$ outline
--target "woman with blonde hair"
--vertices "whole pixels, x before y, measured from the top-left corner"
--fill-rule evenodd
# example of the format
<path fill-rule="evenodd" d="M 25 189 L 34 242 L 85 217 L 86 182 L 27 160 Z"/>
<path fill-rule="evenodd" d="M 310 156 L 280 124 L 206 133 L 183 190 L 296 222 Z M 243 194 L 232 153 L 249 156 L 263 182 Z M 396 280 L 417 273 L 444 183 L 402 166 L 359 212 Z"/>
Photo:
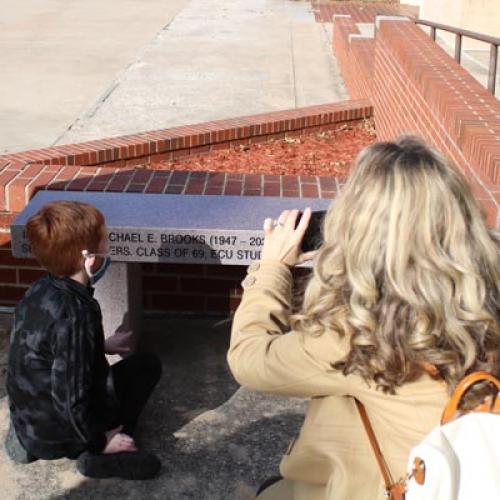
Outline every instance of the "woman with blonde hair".
<path fill-rule="evenodd" d="M 265 490 L 258 498 L 308 500 L 331 499 L 368 500 L 384 498 L 384 484 L 353 398 L 364 404 L 393 479 L 404 476 L 409 450 L 437 425 L 451 390 L 466 373 L 481 369 L 500 376 L 500 267 L 498 234 L 486 227 L 485 219 L 463 176 L 437 153 L 415 137 L 402 137 L 394 142 L 376 143 L 364 149 L 358 156 L 346 186 L 328 210 L 323 226 L 323 243 L 314 255 L 300 253 L 300 244 L 310 218 L 310 210 L 306 210 L 296 228 L 297 210 L 283 212 L 275 225 L 269 218 L 264 222 L 265 238 L 261 261 L 251 265 L 243 283 L 244 295 L 234 318 L 228 361 L 237 382 L 251 389 L 282 395 L 311 398 L 301 431 L 284 456 L 280 468 L 283 478 Z M 314 256 L 313 268 L 300 309 L 292 312 L 292 267 Z"/>

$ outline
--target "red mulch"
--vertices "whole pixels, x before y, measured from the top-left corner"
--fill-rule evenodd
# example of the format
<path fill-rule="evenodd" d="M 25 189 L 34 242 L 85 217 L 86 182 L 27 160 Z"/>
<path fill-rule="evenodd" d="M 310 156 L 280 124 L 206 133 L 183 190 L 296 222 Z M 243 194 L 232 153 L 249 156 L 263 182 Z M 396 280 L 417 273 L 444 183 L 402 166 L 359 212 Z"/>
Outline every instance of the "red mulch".
<path fill-rule="evenodd" d="M 269 142 L 247 145 L 243 145 L 238 148 L 211 152 L 201 156 L 194 156 L 172 161 L 165 161 L 152 163 L 150 168 L 164 170 L 215 171 L 280 175 L 309 175 L 342 176 L 348 173 L 351 163 L 362 148 L 376 141 L 376 137 L 371 123 L 367 122 L 366 128 L 352 127 L 346 126 L 338 130 L 321 132 L 315 134 L 275 140 Z"/>

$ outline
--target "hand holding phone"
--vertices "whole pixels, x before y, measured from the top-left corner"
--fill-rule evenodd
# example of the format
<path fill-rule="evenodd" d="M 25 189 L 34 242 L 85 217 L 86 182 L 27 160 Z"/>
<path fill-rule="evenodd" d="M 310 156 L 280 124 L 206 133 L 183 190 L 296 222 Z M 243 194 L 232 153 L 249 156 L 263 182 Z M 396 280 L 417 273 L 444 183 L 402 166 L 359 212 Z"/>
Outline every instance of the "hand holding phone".
<path fill-rule="evenodd" d="M 261 253 L 261 260 L 279 261 L 291 267 L 298 265 L 314 258 L 315 250 L 321 245 L 321 225 L 325 212 L 317 212 L 312 221 L 311 220 L 312 211 L 308 207 L 300 217 L 297 209 L 283 211 L 277 220 L 266 218 L 263 225 L 265 235 L 263 247 Z"/>
<path fill-rule="evenodd" d="M 301 249 L 302 253 L 304 253 L 316 250 L 321 246 L 322 242 L 321 228 L 324 218 L 326 214 L 326 210 L 322 211 L 313 211 L 311 214 L 311 218 L 308 226 L 301 243 Z M 302 211 L 297 218 L 296 226 L 298 223 L 302 215 Z"/>

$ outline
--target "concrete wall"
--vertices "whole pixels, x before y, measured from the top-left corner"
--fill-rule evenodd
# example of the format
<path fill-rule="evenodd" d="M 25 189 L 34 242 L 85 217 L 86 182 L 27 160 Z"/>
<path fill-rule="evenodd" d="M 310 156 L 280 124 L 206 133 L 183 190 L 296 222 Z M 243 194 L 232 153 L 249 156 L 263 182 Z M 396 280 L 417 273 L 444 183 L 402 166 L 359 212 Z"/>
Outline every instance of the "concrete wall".
<path fill-rule="evenodd" d="M 425 0 L 405 0 L 402 3 L 414 6 L 421 8 Z"/>
<path fill-rule="evenodd" d="M 420 18 L 489 35 L 493 36 L 500 37 L 500 0 L 418 0 L 420 4 Z M 463 46 L 466 49 L 480 49 L 489 50 L 489 46 L 480 42 L 464 39 Z M 453 35 L 446 35 L 439 33 L 447 42 L 453 41 Z"/>

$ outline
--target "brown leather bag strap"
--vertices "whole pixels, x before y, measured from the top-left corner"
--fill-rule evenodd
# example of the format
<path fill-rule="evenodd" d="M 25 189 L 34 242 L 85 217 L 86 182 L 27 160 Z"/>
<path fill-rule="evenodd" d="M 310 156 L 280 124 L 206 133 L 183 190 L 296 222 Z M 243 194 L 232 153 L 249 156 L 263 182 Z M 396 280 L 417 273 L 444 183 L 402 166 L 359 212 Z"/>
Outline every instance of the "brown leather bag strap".
<path fill-rule="evenodd" d="M 465 393 L 475 384 L 481 382 L 489 382 L 492 386 L 496 388 L 496 393 L 500 393 L 500 381 L 490 373 L 483 371 L 476 371 L 466 376 L 459 382 L 443 412 L 441 420 L 441 425 L 445 424 L 452 420 L 456 415 L 458 411 L 459 405 Z"/>
<path fill-rule="evenodd" d="M 390 491 L 394 484 L 388 467 L 381 451 L 377 440 L 370 422 L 364 405 L 358 400 L 354 398 L 357 408 L 366 431 L 377 462 L 385 483 L 386 491 Z"/>

